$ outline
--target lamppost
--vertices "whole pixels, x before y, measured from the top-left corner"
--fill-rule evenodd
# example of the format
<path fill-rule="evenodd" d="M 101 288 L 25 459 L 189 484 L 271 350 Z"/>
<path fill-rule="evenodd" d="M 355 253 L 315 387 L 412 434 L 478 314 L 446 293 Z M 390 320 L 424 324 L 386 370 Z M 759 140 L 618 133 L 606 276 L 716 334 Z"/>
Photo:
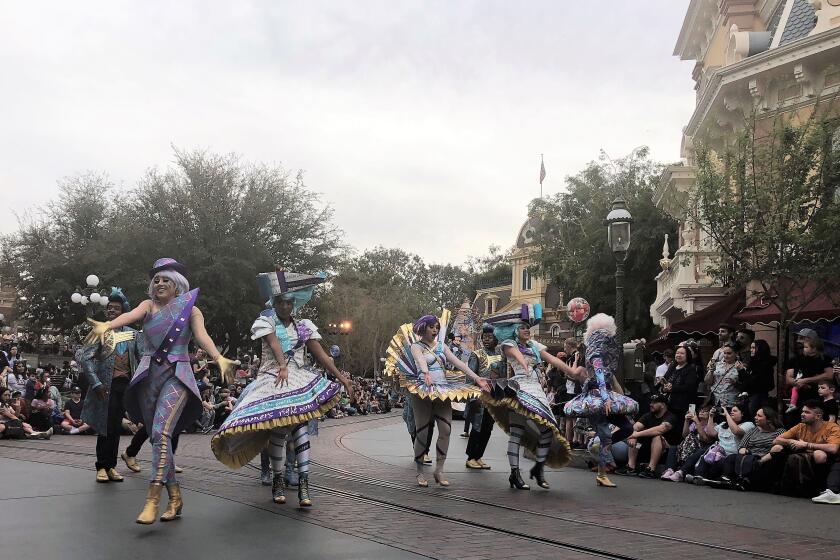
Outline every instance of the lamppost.
<path fill-rule="evenodd" d="M 84 306 L 88 317 L 92 317 L 95 312 L 95 306 L 98 304 L 104 307 L 108 305 L 108 298 L 107 294 L 100 294 L 97 290 L 100 280 L 96 275 L 91 274 L 86 277 L 87 288 L 83 289 L 77 289 L 70 297 L 72 303 L 79 304 Z"/>
<path fill-rule="evenodd" d="M 623 198 L 619 197 L 613 201 L 611 210 L 607 216 L 605 221 L 608 231 L 608 242 L 616 261 L 616 314 L 617 340 L 621 345 L 624 341 L 624 283 L 625 271 L 624 266 L 630 244 L 630 224 L 634 222 Z"/>

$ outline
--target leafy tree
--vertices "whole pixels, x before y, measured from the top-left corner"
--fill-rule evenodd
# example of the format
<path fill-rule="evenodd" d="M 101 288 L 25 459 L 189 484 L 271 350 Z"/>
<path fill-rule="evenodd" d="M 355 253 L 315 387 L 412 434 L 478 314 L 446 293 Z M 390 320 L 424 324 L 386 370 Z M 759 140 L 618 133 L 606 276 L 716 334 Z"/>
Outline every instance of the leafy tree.
<path fill-rule="evenodd" d="M 708 245 L 722 255 L 709 269 L 710 274 L 724 285 L 737 287 L 758 281 L 762 294 L 773 298 L 780 311 L 780 323 L 786 327 L 806 305 L 823 294 L 837 294 L 840 269 L 836 257 L 840 244 L 840 209 L 837 202 L 840 187 L 840 123 L 818 105 L 809 117 L 797 123 L 790 118 L 781 116 L 771 120 L 759 120 L 755 114 L 748 115 L 741 130 L 733 135 L 729 145 L 714 149 L 710 142 L 699 142 L 696 150 L 697 184 L 690 201 L 688 216 L 705 235 Z"/>
<path fill-rule="evenodd" d="M 151 168 L 133 189 L 119 197 L 105 176 L 89 174 L 64 181 L 59 198 L 36 215 L 21 223 L 19 231 L 3 240 L 6 272 L 18 285 L 18 306 L 22 318 L 36 328 L 51 326 L 67 329 L 81 321 L 81 310 L 72 310 L 68 297 L 90 272 L 100 275 L 104 286 L 121 285 L 134 303 L 146 297 L 147 272 L 154 260 L 166 255 L 186 264 L 192 286 L 206 287 L 199 299 L 211 337 L 229 353 L 248 343 L 249 326 L 261 307 L 255 281 L 256 273 L 273 269 L 276 264 L 292 270 L 334 270 L 340 263 L 347 248 L 332 221 L 332 210 L 305 187 L 301 174 L 291 175 L 283 168 L 243 163 L 238 157 L 176 150 L 174 166 L 163 171 Z"/>
<path fill-rule="evenodd" d="M 541 269 L 560 286 L 567 297 L 583 297 L 590 302 L 593 312 L 615 313 L 615 261 L 607 242 L 607 229 L 603 222 L 617 196 L 624 198 L 633 217 L 632 240 L 626 263 L 625 292 L 625 333 L 628 338 L 649 336 L 654 329 L 648 308 L 657 295 L 654 280 L 665 234 L 675 234 L 676 222 L 653 204 L 652 198 L 662 166 L 650 160 L 648 148 L 642 148 L 619 160 L 612 160 L 603 152 L 598 161 L 590 162 L 583 171 L 566 179 L 567 191 L 530 203 L 529 216 L 536 219 L 535 236 L 536 258 Z"/>

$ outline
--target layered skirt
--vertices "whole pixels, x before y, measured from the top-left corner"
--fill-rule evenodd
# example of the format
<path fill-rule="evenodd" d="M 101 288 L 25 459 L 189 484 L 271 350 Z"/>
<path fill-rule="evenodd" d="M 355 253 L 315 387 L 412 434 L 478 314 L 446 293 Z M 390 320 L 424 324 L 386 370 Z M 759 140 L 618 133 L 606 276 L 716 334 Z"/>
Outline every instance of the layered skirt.
<path fill-rule="evenodd" d="M 518 375 L 511 378 L 493 380 L 491 394 L 482 393 L 481 398 L 494 420 L 506 433 L 510 433 L 511 418 L 517 415 L 525 418 L 525 432 L 520 442 L 526 448 L 525 456 L 532 459 L 535 457 L 540 434 L 547 429 L 552 432 L 552 442 L 546 462 L 550 467 L 559 468 L 569 463 L 571 456 L 571 448 L 563 435 L 546 396 L 538 380 L 535 375 Z"/>
<path fill-rule="evenodd" d="M 231 468 L 238 468 L 246 464 L 267 445 L 270 430 L 277 427 L 296 426 L 321 417 L 336 405 L 341 397 L 341 385 L 325 378 L 321 373 L 306 367 L 299 367 L 292 360 L 289 364 L 288 384 L 277 388 L 275 374 L 268 372 L 261 372 L 255 381 L 246 388 L 233 410 L 211 442 L 211 448 L 218 460 Z"/>

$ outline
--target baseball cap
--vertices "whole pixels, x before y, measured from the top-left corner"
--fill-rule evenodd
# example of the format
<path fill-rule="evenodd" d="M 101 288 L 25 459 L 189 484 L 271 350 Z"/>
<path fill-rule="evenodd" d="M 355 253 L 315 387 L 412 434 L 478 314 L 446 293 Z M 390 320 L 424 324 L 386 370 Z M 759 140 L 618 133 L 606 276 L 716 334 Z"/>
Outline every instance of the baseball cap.
<path fill-rule="evenodd" d="M 77 386 L 73 386 L 70 392 L 73 393 L 77 393 L 81 394 L 81 389 Z"/>
<path fill-rule="evenodd" d="M 808 328 L 804 328 L 795 334 L 798 337 L 807 338 L 813 340 L 817 340 L 820 338 L 816 331 L 812 329 Z"/>

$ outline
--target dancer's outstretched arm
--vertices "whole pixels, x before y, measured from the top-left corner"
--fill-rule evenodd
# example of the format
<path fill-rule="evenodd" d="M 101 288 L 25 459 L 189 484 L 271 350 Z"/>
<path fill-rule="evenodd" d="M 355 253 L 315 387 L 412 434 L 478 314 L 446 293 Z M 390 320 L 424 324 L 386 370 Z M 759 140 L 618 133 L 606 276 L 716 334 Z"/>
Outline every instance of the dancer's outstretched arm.
<path fill-rule="evenodd" d="M 488 383 L 469 368 L 469 366 L 461 360 L 457 358 L 448 346 L 444 345 L 443 348 L 444 355 L 448 362 L 452 364 L 462 372 L 473 380 L 483 390 L 489 392 L 490 388 Z"/>
<path fill-rule="evenodd" d="M 310 339 L 306 342 L 306 346 L 309 351 L 321 365 L 337 378 L 344 386 L 351 400 L 355 400 L 353 391 L 352 382 L 349 377 L 336 367 L 334 362 L 327 354 L 321 345 L 317 340 Z"/>

